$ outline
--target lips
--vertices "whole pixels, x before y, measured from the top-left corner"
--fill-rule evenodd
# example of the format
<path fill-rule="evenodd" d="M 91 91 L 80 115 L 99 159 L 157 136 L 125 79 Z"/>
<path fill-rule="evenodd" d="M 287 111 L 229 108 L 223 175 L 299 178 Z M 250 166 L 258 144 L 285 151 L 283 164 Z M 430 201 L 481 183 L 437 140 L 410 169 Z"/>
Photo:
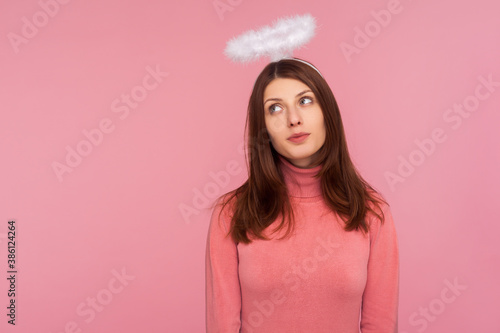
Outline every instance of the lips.
<path fill-rule="evenodd" d="M 294 134 L 288 138 L 289 140 L 295 138 L 301 137 L 305 135 L 309 135 L 311 133 L 301 132 L 299 133 Z"/>
<path fill-rule="evenodd" d="M 288 141 L 292 142 L 296 144 L 299 144 L 303 142 L 308 138 L 310 134 L 308 133 L 297 133 L 288 138 Z"/>

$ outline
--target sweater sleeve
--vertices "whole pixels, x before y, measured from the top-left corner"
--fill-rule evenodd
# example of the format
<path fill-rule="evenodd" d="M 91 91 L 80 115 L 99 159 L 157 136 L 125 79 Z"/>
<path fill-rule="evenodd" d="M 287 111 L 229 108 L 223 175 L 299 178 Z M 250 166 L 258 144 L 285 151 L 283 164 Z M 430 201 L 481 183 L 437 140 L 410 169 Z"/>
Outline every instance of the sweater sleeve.
<path fill-rule="evenodd" d="M 238 255 L 236 243 L 232 240 L 230 236 L 225 237 L 229 229 L 230 218 L 223 212 L 219 220 L 220 205 L 218 204 L 212 213 L 208 233 L 206 245 L 205 270 L 206 296 L 206 333 L 236 333 L 240 332 L 241 322 L 240 311 L 241 313 L 241 295 L 238 271 Z"/>
<path fill-rule="evenodd" d="M 367 270 L 367 281 L 363 295 L 360 327 L 362 333 L 398 333 L 398 327 L 399 280 L 399 256 L 397 235 L 392 215 L 389 207 L 384 203 L 383 210 L 385 219 L 382 225 L 379 219 L 374 216 L 370 228 L 370 251 Z"/>

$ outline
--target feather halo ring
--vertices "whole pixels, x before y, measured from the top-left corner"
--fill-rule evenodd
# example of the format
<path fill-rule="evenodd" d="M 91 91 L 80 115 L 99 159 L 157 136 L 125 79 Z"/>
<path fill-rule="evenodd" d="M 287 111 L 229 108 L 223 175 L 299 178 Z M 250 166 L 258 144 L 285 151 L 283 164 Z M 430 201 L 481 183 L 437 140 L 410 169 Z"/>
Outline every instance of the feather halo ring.
<path fill-rule="evenodd" d="M 227 43 L 225 51 L 226 56 L 236 62 L 247 63 L 258 59 L 263 56 L 271 57 L 271 61 L 276 61 L 283 58 L 290 57 L 294 50 L 304 45 L 314 36 L 316 25 L 314 17 L 309 14 L 287 18 L 282 18 L 276 21 L 273 26 L 266 26 L 256 31 L 252 30 L 246 32 L 232 39 Z"/>

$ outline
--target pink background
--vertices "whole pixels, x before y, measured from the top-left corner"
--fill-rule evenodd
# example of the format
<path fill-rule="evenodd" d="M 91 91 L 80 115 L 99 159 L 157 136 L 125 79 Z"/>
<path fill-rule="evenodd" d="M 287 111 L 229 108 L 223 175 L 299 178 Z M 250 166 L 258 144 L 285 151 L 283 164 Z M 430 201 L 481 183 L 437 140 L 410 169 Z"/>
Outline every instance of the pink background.
<path fill-rule="evenodd" d="M 401 279 L 399 317 L 400 333 L 429 332 L 500 332 L 500 269 L 498 202 L 500 198 L 499 161 L 500 86 L 482 87 L 479 76 L 500 83 L 500 7 L 495 0 L 461 1 L 284 1 L 245 0 L 163 1 L 69 1 L 56 7 L 53 0 L 2 1 L 0 13 L 0 98 L 2 102 L 0 128 L 0 269 L 1 332 L 204 332 L 205 316 L 204 264 L 206 236 L 210 214 L 207 202 L 241 184 L 248 177 L 242 148 L 247 101 L 255 79 L 267 60 L 245 65 L 231 63 L 222 54 L 226 41 L 242 32 L 272 23 L 277 17 L 310 13 L 318 19 L 317 37 L 294 54 L 312 62 L 321 70 L 338 100 L 352 157 L 364 177 L 385 195 L 391 205 L 400 244 Z M 17 220 L 16 328 L 7 324 L 7 220 Z M 82 151 L 81 161 L 58 179 L 53 163 L 66 164 L 67 147 Z M 452 105 L 465 103 L 473 111 L 450 122 Z M 395 11 L 385 26 L 378 24 L 373 14 L 389 7 Z M 347 58 L 340 46 L 357 42 L 360 51 Z M 132 93 L 138 102 L 129 108 L 121 98 Z M 419 164 L 405 175 L 402 159 Z M 385 177 L 388 172 L 402 177 L 392 187 Z M 372 36 L 363 42 L 355 33 L 366 28 Z M 433 131 L 441 131 L 441 142 L 429 144 Z M 95 144 L 90 144 L 83 131 L 94 133 Z M 147 69 L 166 73 L 154 80 Z M 128 279 L 118 281 L 113 273 L 124 272 Z M 415 141 L 427 142 L 426 155 Z M 453 292 L 448 285 L 455 283 L 464 287 Z M 225 4 L 225 11 L 218 14 L 215 5 Z M 103 122 L 106 133 L 94 130 Z M 478 90 L 481 101 L 473 97 Z"/>

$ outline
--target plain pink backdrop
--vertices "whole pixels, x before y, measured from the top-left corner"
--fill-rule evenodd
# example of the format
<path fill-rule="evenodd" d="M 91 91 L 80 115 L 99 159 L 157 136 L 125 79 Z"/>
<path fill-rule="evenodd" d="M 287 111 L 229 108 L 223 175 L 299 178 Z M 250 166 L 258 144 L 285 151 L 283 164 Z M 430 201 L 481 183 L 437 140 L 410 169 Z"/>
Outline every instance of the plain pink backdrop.
<path fill-rule="evenodd" d="M 385 195 L 390 204 L 399 234 L 401 282 L 399 316 L 400 333 L 433 332 L 500 332 L 499 310 L 500 250 L 498 245 L 500 188 L 499 163 L 500 86 L 477 88 L 481 77 L 500 83 L 500 5 L 494 0 L 462 1 L 266 1 L 260 0 L 146 1 L 135 0 L 98 2 L 41 0 L 2 1 L 0 15 L 0 98 L 1 102 L 0 141 L 0 270 L 7 277 L 7 220 L 15 219 L 17 226 L 16 328 L 7 324 L 8 280 L 0 279 L 1 332 L 204 332 L 205 315 L 204 259 L 210 205 L 216 197 L 242 184 L 248 176 L 242 149 L 247 102 L 254 80 L 267 61 L 263 60 L 247 65 L 233 64 L 222 53 L 229 38 L 270 23 L 281 16 L 311 13 L 319 22 L 315 39 L 294 54 L 315 63 L 329 83 L 340 105 L 351 156 L 364 177 Z M 67 147 L 86 154 L 70 168 L 66 162 Z M 374 18 L 389 7 L 398 9 L 382 25 Z M 465 103 L 474 110 L 459 119 L 453 105 Z M 428 142 L 437 129 L 446 139 L 432 145 Z M 341 47 L 357 45 L 357 53 L 346 56 Z M 132 93 L 138 102 L 128 106 L 121 100 Z M 419 164 L 405 174 L 402 160 Z M 402 177 L 391 187 L 387 173 Z M 69 168 L 58 178 L 55 164 Z M 96 144 L 90 144 L 84 132 L 93 133 Z M 103 121 L 109 133 L 95 132 Z M 129 280 L 117 280 L 118 272 L 125 272 Z M 368 28 L 369 40 L 356 35 Z M 448 284 L 459 283 L 463 288 L 452 291 Z M 427 154 L 415 142 L 427 142 Z M 159 71 L 156 82 L 149 72 Z"/>

